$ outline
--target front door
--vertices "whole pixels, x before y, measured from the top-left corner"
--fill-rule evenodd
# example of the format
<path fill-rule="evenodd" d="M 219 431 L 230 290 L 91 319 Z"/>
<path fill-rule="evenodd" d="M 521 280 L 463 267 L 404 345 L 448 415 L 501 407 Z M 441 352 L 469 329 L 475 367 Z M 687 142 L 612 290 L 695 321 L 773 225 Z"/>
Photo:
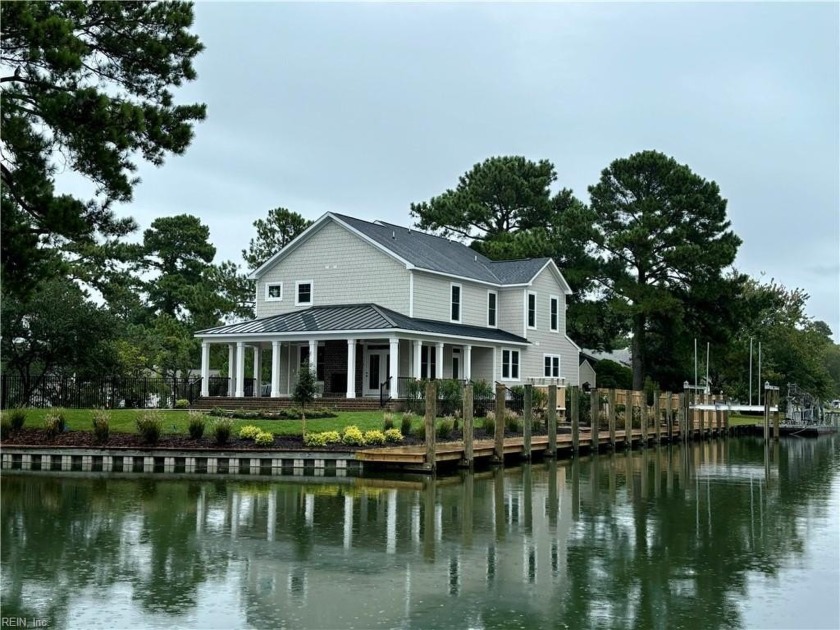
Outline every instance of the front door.
<path fill-rule="evenodd" d="M 364 382 L 363 396 L 379 396 L 380 392 L 380 384 L 387 380 L 390 375 L 389 350 L 380 349 L 369 349 L 365 348 L 364 372 L 363 376 Z M 385 387 L 388 392 L 390 388 L 390 382 Z"/>

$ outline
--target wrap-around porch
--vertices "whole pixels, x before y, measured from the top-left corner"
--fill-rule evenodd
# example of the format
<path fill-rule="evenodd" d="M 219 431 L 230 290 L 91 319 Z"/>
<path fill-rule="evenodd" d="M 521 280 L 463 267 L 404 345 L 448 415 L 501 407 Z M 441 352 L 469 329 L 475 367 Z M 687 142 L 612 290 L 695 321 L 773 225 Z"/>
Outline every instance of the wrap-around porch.
<path fill-rule="evenodd" d="M 340 338 L 217 340 L 203 339 L 201 370 L 201 397 L 227 397 L 266 396 L 276 398 L 291 397 L 302 365 L 307 363 L 316 376 L 319 394 L 326 397 L 363 398 L 406 398 L 408 381 L 416 379 L 498 380 L 497 369 L 499 348 L 487 345 L 392 336 L 363 338 L 354 337 Z M 229 377 L 210 377 L 210 345 L 227 345 Z M 254 378 L 246 378 L 246 364 L 249 368 Z"/>

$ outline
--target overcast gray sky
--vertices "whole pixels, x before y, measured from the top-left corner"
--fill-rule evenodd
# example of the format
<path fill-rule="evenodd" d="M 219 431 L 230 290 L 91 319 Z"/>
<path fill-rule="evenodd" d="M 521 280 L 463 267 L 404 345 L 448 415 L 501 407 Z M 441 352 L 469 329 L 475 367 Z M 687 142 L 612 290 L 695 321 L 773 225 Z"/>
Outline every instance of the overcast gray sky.
<path fill-rule="evenodd" d="M 253 235 L 252 221 L 265 217 L 270 207 L 285 206 L 313 220 L 328 210 L 410 225 L 409 204 L 442 192 L 475 163 L 494 155 L 522 155 L 555 163 L 561 185 L 587 200 L 587 189 L 612 160 L 645 149 L 660 150 L 720 185 L 735 232 L 744 240 L 735 266 L 756 277 L 762 272 L 789 287 L 802 287 L 811 295 L 808 312 L 840 332 L 840 15 L 837 3 L 790 3 L 750 4 L 398 4 L 198 3 L 195 28 L 207 48 L 197 63 L 198 81 L 178 92 L 179 101 L 200 100 L 208 104 L 208 114 L 186 156 L 170 159 L 161 170 L 145 166 L 130 211 L 144 230 L 155 217 L 186 212 L 200 216 L 209 227 L 220 259 L 241 260 L 240 253 Z"/>

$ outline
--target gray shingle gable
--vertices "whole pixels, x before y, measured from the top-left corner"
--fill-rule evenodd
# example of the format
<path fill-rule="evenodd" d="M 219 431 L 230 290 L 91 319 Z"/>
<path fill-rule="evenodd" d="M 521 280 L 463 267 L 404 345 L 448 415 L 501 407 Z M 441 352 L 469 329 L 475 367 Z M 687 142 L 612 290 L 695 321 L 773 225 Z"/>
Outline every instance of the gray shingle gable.
<path fill-rule="evenodd" d="M 460 242 L 397 225 L 381 222 L 372 223 L 342 214 L 332 213 L 338 219 L 384 248 L 418 268 L 494 284 L 527 284 L 545 265 L 551 259 L 547 258 L 528 259 L 509 261 L 493 261 Z"/>

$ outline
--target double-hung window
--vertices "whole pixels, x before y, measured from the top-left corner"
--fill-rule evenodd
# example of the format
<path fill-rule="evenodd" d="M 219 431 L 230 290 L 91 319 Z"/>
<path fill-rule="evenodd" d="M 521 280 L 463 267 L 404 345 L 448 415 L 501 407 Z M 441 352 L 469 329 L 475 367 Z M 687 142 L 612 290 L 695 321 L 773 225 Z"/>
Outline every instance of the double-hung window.
<path fill-rule="evenodd" d="M 487 323 L 488 327 L 497 327 L 497 316 L 498 294 L 496 291 L 488 291 L 487 306 Z"/>
<path fill-rule="evenodd" d="M 462 285 L 453 283 L 451 286 L 451 307 L 450 318 L 452 322 L 459 323 L 461 322 Z"/>
<path fill-rule="evenodd" d="M 313 282 L 310 280 L 306 281 L 297 281 L 296 283 L 295 306 L 309 306 L 313 304 Z"/>
<path fill-rule="evenodd" d="M 502 380 L 519 380 L 520 355 L 519 350 L 507 349 L 502 349 Z"/>
<path fill-rule="evenodd" d="M 550 296 L 550 315 L 549 319 L 550 323 L 550 331 L 554 332 L 558 332 L 559 328 L 559 298 L 556 296 Z"/>
<path fill-rule="evenodd" d="M 556 355 L 544 354 L 544 377 L 549 378 L 560 378 L 560 356 Z"/>
<path fill-rule="evenodd" d="M 527 327 L 533 329 L 537 329 L 537 294 L 532 292 L 527 292 Z"/>

